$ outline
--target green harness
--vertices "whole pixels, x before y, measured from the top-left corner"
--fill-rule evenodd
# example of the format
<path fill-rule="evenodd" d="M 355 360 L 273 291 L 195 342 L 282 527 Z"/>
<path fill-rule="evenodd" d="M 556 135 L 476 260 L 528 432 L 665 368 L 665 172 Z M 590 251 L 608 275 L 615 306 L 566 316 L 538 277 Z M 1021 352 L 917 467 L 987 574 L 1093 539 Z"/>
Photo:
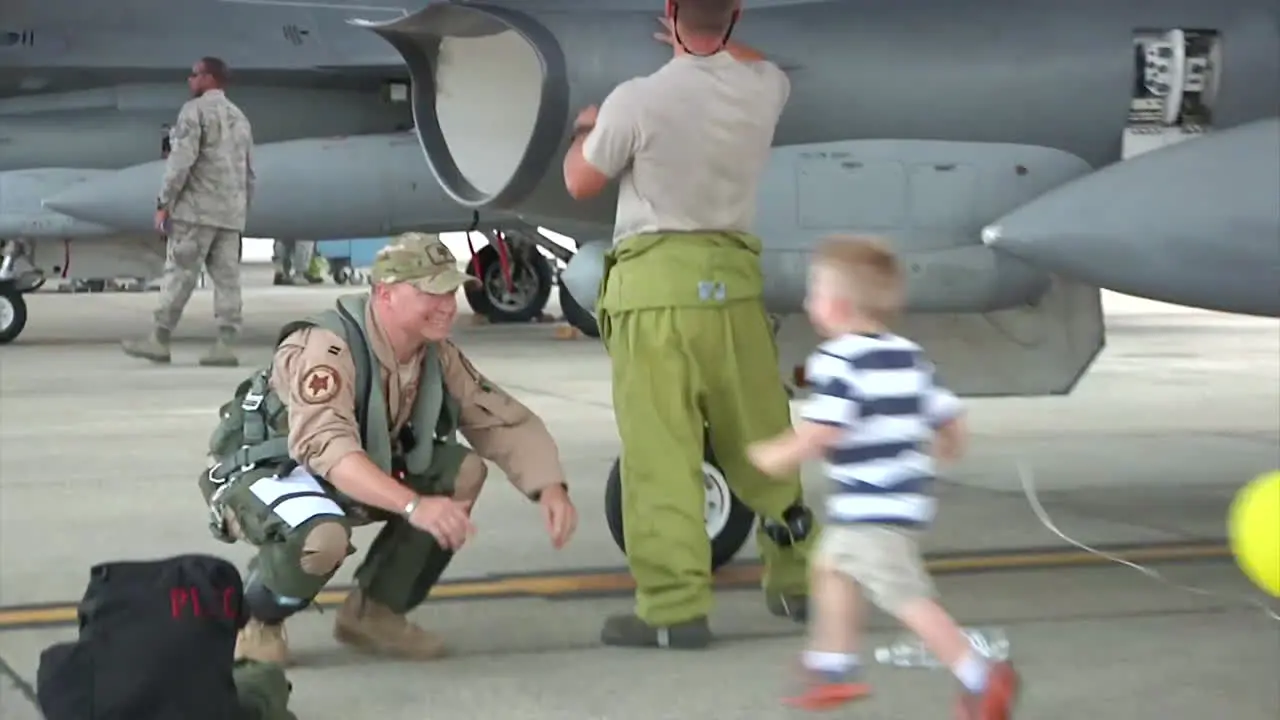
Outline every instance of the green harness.
<path fill-rule="evenodd" d="M 368 295 L 362 294 L 339 297 L 336 306 L 310 318 L 285 325 L 278 336 L 276 347 L 296 331 L 309 327 L 321 327 L 344 338 L 356 369 L 356 416 L 363 446 L 370 459 L 387 474 L 421 475 L 427 473 L 437 443 L 456 445 L 461 405 L 446 392 L 438 345 L 428 344 L 421 371 L 421 379 L 410 422 L 393 438 L 390 427 L 388 406 L 382 382 L 375 382 L 379 362 L 367 340 L 369 331 L 365 323 Z M 219 409 L 219 422 L 211 436 L 208 447 L 211 466 L 201 479 L 201 490 L 212 511 L 214 535 L 225 542 L 234 542 L 227 531 L 218 499 L 234 481 L 257 469 L 284 476 L 295 469 L 298 463 L 290 457 L 288 407 L 270 386 L 272 366 L 259 369 L 238 386 L 232 399 Z M 278 497 L 277 503 L 289 498 L 315 493 L 304 492 Z"/>

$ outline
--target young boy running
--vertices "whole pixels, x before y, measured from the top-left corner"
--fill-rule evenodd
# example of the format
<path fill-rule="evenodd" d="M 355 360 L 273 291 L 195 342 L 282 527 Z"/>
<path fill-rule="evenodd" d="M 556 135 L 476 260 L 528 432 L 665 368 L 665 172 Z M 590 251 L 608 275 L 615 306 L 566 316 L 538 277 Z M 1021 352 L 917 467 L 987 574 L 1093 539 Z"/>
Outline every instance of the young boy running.
<path fill-rule="evenodd" d="M 806 373 L 812 392 L 799 426 L 781 436 L 752 445 L 747 451 L 754 465 L 776 476 L 807 460 L 822 457 L 831 488 L 826 503 L 828 519 L 811 564 L 810 641 L 802 659 L 805 681 L 803 692 L 786 703 L 805 709 L 826 709 L 866 696 L 870 691 L 861 678 L 858 650 L 863 595 L 921 637 L 935 656 L 954 672 L 962 687 L 957 707 L 958 720 L 1008 720 L 1018 690 L 1018 676 L 1009 662 L 992 663 L 975 651 L 958 625 L 935 600 L 935 591 L 916 542 L 933 519 L 937 503 L 930 489 L 935 476 L 934 458 L 952 462 L 961 455 L 965 438 L 961 403 L 952 393 L 935 383 L 933 368 L 918 345 L 887 330 L 904 302 L 904 281 L 895 256 L 886 246 L 869 238 L 835 237 L 824 241 L 811 268 L 806 308 L 815 329 L 826 339 L 807 360 Z"/>

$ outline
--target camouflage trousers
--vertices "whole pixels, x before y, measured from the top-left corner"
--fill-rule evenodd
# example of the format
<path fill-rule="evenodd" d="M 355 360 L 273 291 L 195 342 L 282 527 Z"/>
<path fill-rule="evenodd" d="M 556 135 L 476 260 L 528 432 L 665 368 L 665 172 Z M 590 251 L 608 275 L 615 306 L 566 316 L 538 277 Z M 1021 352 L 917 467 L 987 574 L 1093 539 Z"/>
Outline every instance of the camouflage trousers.
<path fill-rule="evenodd" d="M 233 333 L 238 332 L 242 322 L 242 306 L 240 268 L 241 252 L 241 235 L 238 231 L 173 220 L 167 242 L 167 254 L 158 307 L 154 313 L 155 326 L 171 332 L 176 328 L 198 280 L 202 264 L 206 267 L 214 286 L 214 313 L 219 329 Z"/>

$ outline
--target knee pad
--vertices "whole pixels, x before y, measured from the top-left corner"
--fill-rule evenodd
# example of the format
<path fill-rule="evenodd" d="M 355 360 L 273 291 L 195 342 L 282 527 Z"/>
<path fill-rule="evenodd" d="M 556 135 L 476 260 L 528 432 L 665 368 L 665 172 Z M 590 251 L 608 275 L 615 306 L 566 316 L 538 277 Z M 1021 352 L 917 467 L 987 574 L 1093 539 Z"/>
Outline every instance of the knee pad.
<path fill-rule="evenodd" d="M 299 563 L 303 571 L 310 575 L 325 576 L 336 570 L 348 555 L 350 535 L 345 526 L 336 522 L 321 522 L 312 527 L 304 539 Z"/>
<path fill-rule="evenodd" d="M 760 522 L 760 530 L 779 547 L 785 548 L 806 540 L 813 532 L 815 525 L 814 515 L 811 509 L 798 501 L 783 511 L 781 520 L 762 518 Z"/>
<path fill-rule="evenodd" d="M 480 493 L 488 474 L 488 467 L 482 458 L 474 453 L 468 453 L 464 458 L 460 466 L 454 485 L 454 494 L 456 498 L 475 500 Z"/>
<path fill-rule="evenodd" d="M 244 593 L 244 601 L 251 618 L 265 624 L 278 624 L 310 605 L 311 599 L 285 598 L 277 595 L 263 584 L 259 573 L 253 571 L 245 584 Z"/>

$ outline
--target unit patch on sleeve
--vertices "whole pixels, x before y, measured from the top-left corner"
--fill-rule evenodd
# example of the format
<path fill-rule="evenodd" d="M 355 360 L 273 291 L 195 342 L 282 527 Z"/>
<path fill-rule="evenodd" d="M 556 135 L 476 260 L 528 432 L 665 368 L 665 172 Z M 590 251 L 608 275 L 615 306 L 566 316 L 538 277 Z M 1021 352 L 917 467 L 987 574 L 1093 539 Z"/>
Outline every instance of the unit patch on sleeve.
<path fill-rule="evenodd" d="M 309 404 L 322 404 L 332 399 L 339 391 L 341 384 L 341 380 L 336 370 L 329 365 L 318 365 L 309 369 L 301 376 L 298 387 L 298 391 L 302 400 Z"/>

